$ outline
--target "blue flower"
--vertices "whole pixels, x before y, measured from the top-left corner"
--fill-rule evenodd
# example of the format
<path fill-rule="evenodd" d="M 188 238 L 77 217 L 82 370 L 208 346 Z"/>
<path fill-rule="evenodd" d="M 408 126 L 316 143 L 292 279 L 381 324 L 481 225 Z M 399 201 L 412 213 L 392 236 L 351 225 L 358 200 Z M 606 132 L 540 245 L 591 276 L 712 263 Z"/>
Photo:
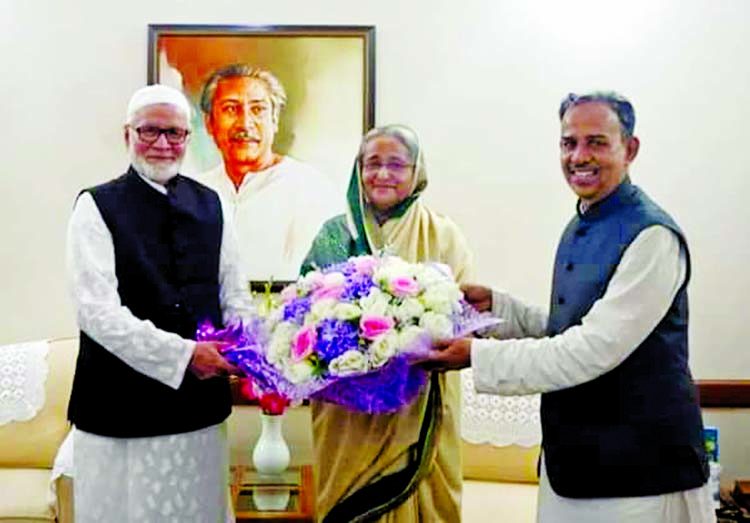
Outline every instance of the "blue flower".
<path fill-rule="evenodd" d="M 292 321 L 300 325 L 303 323 L 305 315 L 310 311 L 311 305 L 310 297 L 303 297 L 297 298 L 284 305 L 283 316 L 284 321 Z"/>
<path fill-rule="evenodd" d="M 349 322 L 333 319 L 324 319 L 319 323 L 316 350 L 321 359 L 328 362 L 334 359 L 349 350 L 357 349 L 359 341 L 358 327 Z"/>
<path fill-rule="evenodd" d="M 345 289 L 342 295 L 342 299 L 346 301 L 355 301 L 368 295 L 372 287 L 375 286 L 370 276 L 358 273 L 353 273 L 347 277 L 347 280 L 345 285 Z"/>
<path fill-rule="evenodd" d="M 348 276 L 354 273 L 356 269 L 353 263 L 349 262 L 344 262 L 327 266 L 323 271 L 323 273 L 328 273 L 337 272 Z"/>

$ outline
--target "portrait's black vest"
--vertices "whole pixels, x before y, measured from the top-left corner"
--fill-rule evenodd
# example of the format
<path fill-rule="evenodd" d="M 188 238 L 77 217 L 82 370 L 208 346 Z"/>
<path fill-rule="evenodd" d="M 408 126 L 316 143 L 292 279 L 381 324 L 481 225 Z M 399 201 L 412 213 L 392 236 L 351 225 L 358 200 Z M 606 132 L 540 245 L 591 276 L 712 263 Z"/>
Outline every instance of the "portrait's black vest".
<path fill-rule="evenodd" d="M 688 364 L 688 303 L 686 288 L 690 275 L 690 259 L 683 234 L 671 218 L 639 189 L 626 180 L 616 191 L 581 215 L 574 217 L 563 233 L 555 261 L 548 332 L 551 337 L 581 323 L 582 318 L 603 294 L 625 250 L 644 228 L 657 224 L 667 227 L 677 235 L 687 258 L 686 278 L 669 309 L 645 340 L 616 368 L 587 383 L 542 395 L 543 456 L 550 485 L 559 496 L 579 498 L 648 496 L 699 487 L 707 480 L 708 468 L 703 446 L 701 414 Z"/>
<path fill-rule="evenodd" d="M 150 321 L 158 328 L 192 340 L 200 320 L 209 319 L 216 325 L 221 325 L 218 273 L 223 221 L 218 197 L 215 192 L 190 179 L 178 175 L 167 183 L 169 194 L 165 195 L 152 188 L 132 169 L 117 179 L 88 190 L 94 199 L 113 240 L 118 293 L 122 303 L 137 318 Z M 231 412 L 231 395 L 227 379 L 220 378 L 200 380 L 188 371 L 177 390 L 137 371 L 81 331 L 80 348 L 68 412 L 69 419 L 81 430 L 109 437 L 139 437 L 181 433 L 200 429 L 223 421 Z"/>

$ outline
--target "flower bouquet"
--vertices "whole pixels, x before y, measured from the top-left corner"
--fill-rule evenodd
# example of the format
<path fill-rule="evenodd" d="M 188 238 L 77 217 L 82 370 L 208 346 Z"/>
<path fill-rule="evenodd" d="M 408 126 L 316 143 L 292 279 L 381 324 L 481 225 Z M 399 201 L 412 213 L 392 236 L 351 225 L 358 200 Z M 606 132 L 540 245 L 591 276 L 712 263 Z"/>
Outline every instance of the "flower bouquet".
<path fill-rule="evenodd" d="M 393 256 L 359 256 L 321 270 L 312 271 L 282 291 L 280 304 L 271 310 L 268 317 L 219 331 L 206 324 L 199 331 L 199 339 L 221 339 L 235 343 L 224 355 L 251 378 L 260 396 L 273 393 L 296 403 L 307 398 L 315 398 L 347 406 L 355 410 L 370 413 L 394 412 L 415 399 L 427 380 L 427 372 L 412 361 L 428 353 L 434 339 L 455 337 L 496 324 L 499 320 L 478 312 L 465 302 L 461 292 L 447 267 L 431 263 L 410 263 Z"/>

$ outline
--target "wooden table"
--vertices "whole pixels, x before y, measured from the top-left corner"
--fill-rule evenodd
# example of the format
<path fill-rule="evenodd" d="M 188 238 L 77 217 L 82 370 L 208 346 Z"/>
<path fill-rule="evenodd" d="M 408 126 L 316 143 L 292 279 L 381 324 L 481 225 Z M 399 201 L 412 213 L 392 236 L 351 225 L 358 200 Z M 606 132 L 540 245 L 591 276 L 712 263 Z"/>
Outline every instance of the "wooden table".
<path fill-rule="evenodd" d="M 298 468 L 290 468 L 277 478 L 263 478 L 252 467 L 241 465 L 232 467 L 232 498 L 237 523 L 248 523 L 276 521 L 299 523 L 313 523 L 315 519 L 315 485 L 311 465 L 304 465 Z"/>

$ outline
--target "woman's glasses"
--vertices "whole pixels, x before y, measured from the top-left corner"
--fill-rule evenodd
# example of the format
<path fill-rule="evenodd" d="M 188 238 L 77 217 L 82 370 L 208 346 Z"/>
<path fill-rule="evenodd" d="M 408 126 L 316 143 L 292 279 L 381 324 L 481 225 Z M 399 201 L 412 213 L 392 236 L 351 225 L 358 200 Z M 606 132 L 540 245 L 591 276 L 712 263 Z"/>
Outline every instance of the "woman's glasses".
<path fill-rule="evenodd" d="M 396 173 L 402 173 L 412 168 L 413 164 L 396 161 L 388 162 L 383 163 L 379 161 L 368 161 L 363 164 L 363 170 L 369 173 L 375 173 L 384 168 L 389 172 Z"/>

